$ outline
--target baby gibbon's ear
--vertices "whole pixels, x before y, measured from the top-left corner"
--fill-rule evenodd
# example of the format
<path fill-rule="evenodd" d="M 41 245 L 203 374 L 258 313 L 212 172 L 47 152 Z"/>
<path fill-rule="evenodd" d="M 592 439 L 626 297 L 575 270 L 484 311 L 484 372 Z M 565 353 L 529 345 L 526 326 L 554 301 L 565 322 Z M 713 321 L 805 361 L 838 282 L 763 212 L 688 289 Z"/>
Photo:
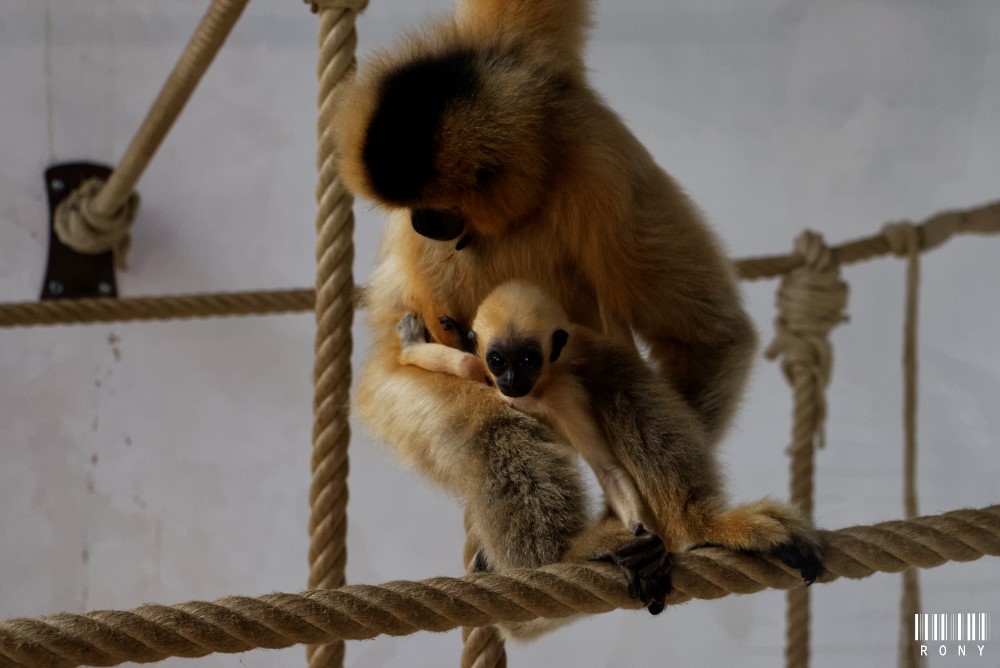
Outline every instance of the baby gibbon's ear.
<path fill-rule="evenodd" d="M 499 32 L 508 33 L 510 37 L 545 46 L 561 52 L 566 57 L 582 58 L 586 35 L 590 25 L 590 0 L 459 0 L 456 14 L 460 30 L 473 37 L 477 37 L 486 42 Z"/>
<path fill-rule="evenodd" d="M 559 329 L 552 334 L 552 350 L 551 350 L 549 362 L 552 363 L 556 362 L 560 356 L 564 347 L 568 341 L 569 335 L 565 330 Z"/>

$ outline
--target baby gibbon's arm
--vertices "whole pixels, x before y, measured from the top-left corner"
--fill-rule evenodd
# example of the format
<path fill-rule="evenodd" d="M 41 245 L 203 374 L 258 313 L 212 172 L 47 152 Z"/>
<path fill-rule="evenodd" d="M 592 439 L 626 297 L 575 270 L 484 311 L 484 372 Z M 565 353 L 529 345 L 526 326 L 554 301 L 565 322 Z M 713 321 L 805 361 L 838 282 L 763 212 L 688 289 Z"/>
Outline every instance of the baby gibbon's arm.
<path fill-rule="evenodd" d="M 432 372 L 448 374 L 468 380 L 488 383 L 486 372 L 481 362 L 476 356 L 442 344 L 426 342 L 424 338 L 424 324 L 420 317 L 410 311 L 404 315 L 397 326 L 397 331 L 400 336 L 401 349 L 399 357 L 400 364 L 415 366 Z"/>

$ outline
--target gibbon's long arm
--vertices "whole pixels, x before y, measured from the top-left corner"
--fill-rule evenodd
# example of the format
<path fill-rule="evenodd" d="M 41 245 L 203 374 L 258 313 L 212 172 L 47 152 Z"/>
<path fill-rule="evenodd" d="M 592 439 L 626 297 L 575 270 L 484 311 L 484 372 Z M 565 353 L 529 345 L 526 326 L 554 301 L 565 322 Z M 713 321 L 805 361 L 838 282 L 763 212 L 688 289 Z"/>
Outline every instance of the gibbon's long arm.
<path fill-rule="evenodd" d="M 718 442 L 727 427 L 743 391 L 756 345 L 756 333 L 743 306 L 733 269 L 697 209 L 671 177 L 658 166 L 638 141 L 609 110 L 601 128 L 610 141 L 601 147 L 586 149 L 599 154 L 577 162 L 579 169 L 589 164 L 591 173 L 580 178 L 604 186 L 580 190 L 576 203 L 580 217 L 594 225 L 593 236 L 582 249 L 583 265 L 598 294 L 605 323 L 616 320 L 630 328 L 648 344 L 657 368 L 698 414 L 709 443 Z"/>

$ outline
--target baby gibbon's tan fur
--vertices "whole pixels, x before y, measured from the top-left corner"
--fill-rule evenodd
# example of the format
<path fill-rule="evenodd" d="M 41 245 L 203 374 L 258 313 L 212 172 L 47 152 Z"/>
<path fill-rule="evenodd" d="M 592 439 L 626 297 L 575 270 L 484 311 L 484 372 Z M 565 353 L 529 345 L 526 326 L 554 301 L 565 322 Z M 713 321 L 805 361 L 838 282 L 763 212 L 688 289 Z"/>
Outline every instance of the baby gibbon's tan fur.
<path fill-rule="evenodd" d="M 436 318 L 445 313 L 467 329 L 478 306 L 493 288 L 514 278 L 536 284 L 558 301 L 571 321 L 608 333 L 630 346 L 633 332 L 646 343 L 663 387 L 671 388 L 668 411 L 678 412 L 679 437 L 714 445 L 725 431 L 743 389 L 756 339 L 730 266 L 694 205 L 587 83 L 581 54 L 590 6 L 586 0 L 461 0 L 455 13 L 363 63 L 339 89 L 332 124 L 339 169 L 347 186 L 388 211 L 381 258 L 365 292 L 374 350 L 360 378 L 357 405 L 364 422 L 402 458 L 464 501 L 473 532 L 493 568 L 531 567 L 550 562 L 614 554 L 636 540 L 617 520 L 591 523 L 575 458 L 543 423 L 512 408 L 488 386 L 402 364 L 396 326 L 407 311 L 426 321 L 432 342 L 453 340 Z"/>
<path fill-rule="evenodd" d="M 629 531 L 643 526 L 659 534 L 669 551 L 681 551 L 702 543 L 775 554 L 802 570 L 805 580 L 812 582 L 820 571 L 814 531 L 794 508 L 769 500 L 728 508 L 716 459 L 698 429 L 684 423 L 697 420 L 676 394 L 643 361 L 636 350 L 588 328 L 572 325 L 558 304 L 537 287 L 512 280 L 496 288 L 479 307 L 473 325 L 474 338 L 491 374 L 511 405 L 549 423 L 592 466 L 611 508 Z M 409 362 L 420 365 L 440 354 L 459 359 L 469 354 L 437 344 L 410 345 L 403 339 L 403 352 L 414 350 Z M 523 385 L 511 380 L 519 375 L 527 381 Z M 504 388 L 503 373 L 510 379 Z"/>

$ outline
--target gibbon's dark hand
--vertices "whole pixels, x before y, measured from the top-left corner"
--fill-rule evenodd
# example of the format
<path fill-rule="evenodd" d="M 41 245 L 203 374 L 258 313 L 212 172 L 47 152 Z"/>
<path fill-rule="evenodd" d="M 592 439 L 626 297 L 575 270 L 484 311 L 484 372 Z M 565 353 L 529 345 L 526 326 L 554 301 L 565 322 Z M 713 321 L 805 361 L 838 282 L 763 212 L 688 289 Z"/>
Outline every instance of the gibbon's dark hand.
<path fill-rule="evenodd" d="M 664 610 L 666 597 L 671 589 L 670 571 L 672 566 L 672 561 L 660 536 L 645 529 L 640 523 L 635 530 L 635 539 L 623 545 L 610 555 L 610 560 L 621 569 L 628 583 L 630 596 L 641 600 L 652 615 L 657 615 Z"/>
<path fill-rule="evenodd" d="M 771 555 L 776 557 L 784 564 L 799 571 L 807 586 L 811 585 L 824 571 L 821 560 L 814 546 L 798 538 L 794 538 L 789 542 L 778 546 L 771 551 Z"/>

